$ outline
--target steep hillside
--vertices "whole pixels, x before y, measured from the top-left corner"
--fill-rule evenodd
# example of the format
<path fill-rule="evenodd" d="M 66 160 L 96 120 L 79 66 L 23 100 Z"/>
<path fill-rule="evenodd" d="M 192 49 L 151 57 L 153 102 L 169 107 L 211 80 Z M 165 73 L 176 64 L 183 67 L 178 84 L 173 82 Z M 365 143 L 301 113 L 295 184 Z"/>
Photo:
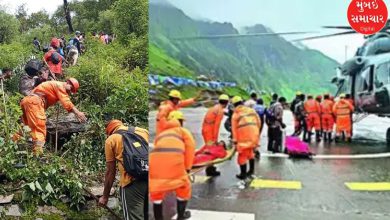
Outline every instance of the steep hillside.
<path fill-rule="evenodd" d="M 230 23 L 205 22 L 191 19 L 180 10 L 165 2 L 155 1 L 150 4 L 149 11 L 149 42 L 151 71 L 159 74 L 183 76 L 183 71 L 173 71 L 160 65 L 161 61 L 159 57 L 153 55 L 156 51 L 167 56 L 173 62 L 185 67 L 197 75 L 204 74 L 216 79 L 238 82 L 244 88 L 252 88 L 258 90 L 274 91 L 279 92 L 289 97 L 297 90 L 314 93 L 335 90 L 329 82 L 338 63 L 318 51 L 298 48 L 281 37 L 273 36 L 239 39 L 187 40 L 178 40 L 176 37 L 204 35 L 231 34 L 240 32 Z M 262 25 L 258 25 L 251 27 L 246 27 L 244 31 L 248 33 L 265 32 L 272 32 L 268 28 Z"/>

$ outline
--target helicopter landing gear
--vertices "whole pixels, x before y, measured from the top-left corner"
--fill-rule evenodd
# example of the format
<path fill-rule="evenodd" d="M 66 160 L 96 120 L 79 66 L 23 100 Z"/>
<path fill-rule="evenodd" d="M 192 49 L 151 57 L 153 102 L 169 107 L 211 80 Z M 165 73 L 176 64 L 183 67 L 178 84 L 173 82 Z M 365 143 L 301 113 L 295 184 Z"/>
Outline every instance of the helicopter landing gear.
<path fill-rule="evenodd" d="M 386 141 L 389 146 L 390 144 L 390 128 L 388 128 L 386 134 Z"/>

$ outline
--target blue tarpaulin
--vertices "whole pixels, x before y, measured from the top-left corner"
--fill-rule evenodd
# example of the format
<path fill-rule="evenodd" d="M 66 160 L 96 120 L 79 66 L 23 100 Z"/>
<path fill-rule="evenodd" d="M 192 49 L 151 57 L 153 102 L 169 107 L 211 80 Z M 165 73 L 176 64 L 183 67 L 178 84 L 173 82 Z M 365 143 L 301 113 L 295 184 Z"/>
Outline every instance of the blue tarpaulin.
<path fill-rule="evenodd" d="M 172 84 L 176 86 L 184 86 L 188 85 L 207 88 L 212 89 L 219 89 L 225 87 L 235 87 L 238 85 L 234 82 L 227 82 L 207 81 L 198 81 L 191 79 L 178 77 L 166 76 L 156 75 L 152 74 L 148 74 L 148 76 L 149 84 L 155 86 L 153 85 L 166 84 Z"/>

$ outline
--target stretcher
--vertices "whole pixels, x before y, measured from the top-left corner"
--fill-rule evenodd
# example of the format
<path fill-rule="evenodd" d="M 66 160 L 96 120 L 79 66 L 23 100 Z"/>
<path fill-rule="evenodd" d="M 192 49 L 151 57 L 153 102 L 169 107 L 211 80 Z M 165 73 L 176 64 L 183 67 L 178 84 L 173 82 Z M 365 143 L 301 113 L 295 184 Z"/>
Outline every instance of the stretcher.
<path fill-rule="evenodd" d="M 219 164 L 231 159 L 234 155 L 236 151 L 235 147 L 230 147 L 232 148 L 227 149 L 227 155 L 223 158 L 218 158 L 214 160 L 202 163 L 196 164 L 193 165 L 191 170 L 189 174 L 192 175 L 201 171 L 207 167 L 213 165 Z"/>

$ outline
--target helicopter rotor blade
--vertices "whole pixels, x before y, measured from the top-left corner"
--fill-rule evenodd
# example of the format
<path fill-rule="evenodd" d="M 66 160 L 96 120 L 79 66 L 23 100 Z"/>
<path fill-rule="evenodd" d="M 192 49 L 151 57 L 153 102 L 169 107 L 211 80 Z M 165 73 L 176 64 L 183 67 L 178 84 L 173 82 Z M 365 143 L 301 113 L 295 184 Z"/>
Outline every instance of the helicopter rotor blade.
<path fill-rule="evenodd" d="M 348 26 L 322 26 L 323 28 L 332 29 L 339 29 L 352 30 L 352 27 Z"/>
<path fill-rule="evenodd" d="M 243 34 L 236 34 L 216 35 L 206 35 L 194 36 L 182 37 L 172 38 L 175 40 L 192 40 L 217 39 L 239 38 L 254 37 L 271 36 L 286 35 L 305 34 L 310 33 L 314 33 L 312 32 L 285 32 L 275 33 L 269 32 L 271 33 L 263 32 L 265 33 L 261 33 Z"/>
<path fill-rule="evenodd" d="M 298 39 L 292 40 L 293 42 L 309 40 L 325 38 L 329 37 L 338 36 L 353 34 L 354 34 L 357 32 L 353 30 L 351 31 L 349 31 L 337 33 L 324 35 L 318 36 L 309 37 Z"/>

